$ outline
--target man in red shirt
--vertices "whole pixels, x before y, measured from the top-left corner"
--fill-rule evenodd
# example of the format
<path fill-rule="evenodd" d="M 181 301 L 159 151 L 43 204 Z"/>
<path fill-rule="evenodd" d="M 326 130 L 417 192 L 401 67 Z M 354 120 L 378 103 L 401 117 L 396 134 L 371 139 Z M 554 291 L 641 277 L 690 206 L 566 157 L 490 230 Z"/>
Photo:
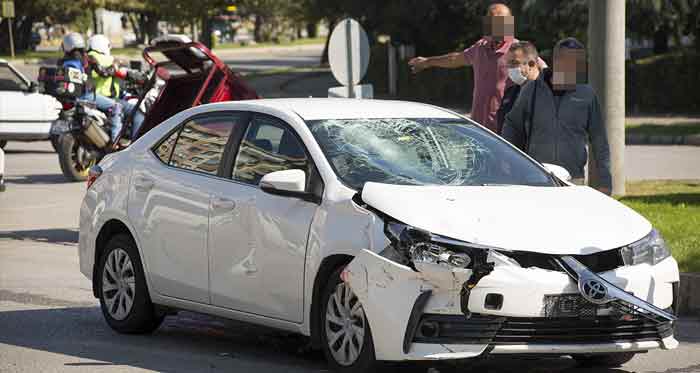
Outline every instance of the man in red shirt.
<path fill-rule="evenodd" d="M 513 84 L 508 78 L 507 52 L 514 41 L 514 18 L 509 8 L 501 3 L 495 3 L 489 7 L 488 12 L 484 19 L 484 26 L 485 36 L 463 52 L 458 52 L 436 57 L 416 57 L 408 62 L 415 73 L 431 67 L 456 68 L 471 65 L 474 71 L 474 85 L 471 118 L 495 132 L 500 133 L 496 119 L 505 88 Z M 543 61 L 539 59 L 538 63 L 542 66 L 546 66 Z"/>

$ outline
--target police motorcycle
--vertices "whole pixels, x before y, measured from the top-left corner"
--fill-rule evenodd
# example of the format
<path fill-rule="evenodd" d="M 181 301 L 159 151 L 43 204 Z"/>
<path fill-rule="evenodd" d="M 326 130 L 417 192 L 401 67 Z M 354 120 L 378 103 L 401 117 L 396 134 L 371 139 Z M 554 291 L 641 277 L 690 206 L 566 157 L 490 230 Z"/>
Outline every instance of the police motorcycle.
<path fill-rule="evenodd" d="M 87 179 L 90 167 L 96 165 L 106 154 L 120 149 L 121 144 L 128 143 L 128 136 L 120 136 L 123 141 L 113 143 L 110 138 L 112 124 L 106 114 L 97 109 L 94 102 L 82 99 L 88 83 L 88 78 L 86 74 L 77 69 L 69 67 L 40 67 L 38 80 L 44 92 L 56 98 L 63 106 L 58 118 L 53 124 L 51 130 L 52 143 L 57 151 L 60 165 L 63 175 L 70 181 L 81 181 Z M 127 100 L 137 100 L 143 93 L 143 84 L 147 79 L 145 75 L 133 71 L 126 80 L 124 93 Z M 133 111 L 125 114 L 122 133 L 130 133 L 130 124 L 134 114 Z"/>

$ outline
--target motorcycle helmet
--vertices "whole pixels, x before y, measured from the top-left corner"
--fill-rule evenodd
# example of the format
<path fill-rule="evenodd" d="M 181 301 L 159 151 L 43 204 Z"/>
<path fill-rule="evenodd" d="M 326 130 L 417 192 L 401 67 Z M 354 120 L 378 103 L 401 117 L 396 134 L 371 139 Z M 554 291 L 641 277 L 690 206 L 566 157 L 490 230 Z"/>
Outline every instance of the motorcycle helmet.
<path fill-rule="evenodd" d="M 61 46 L 61 48 L 64 53 L 68 53 L 74 50 L 79 49 L 85 49 L 86 46 L 85 41 L 82 35 L 78 33 L 73 32 L 68 34 L 64 36 Z"/>
<path fill-rule="evenodd" d="M 105 36 L 101 34 L 96 34 L 89 38 L 88 43 L 88 49 L 109 56 L 111 52 L 111 45 L 109 39 Z"/>

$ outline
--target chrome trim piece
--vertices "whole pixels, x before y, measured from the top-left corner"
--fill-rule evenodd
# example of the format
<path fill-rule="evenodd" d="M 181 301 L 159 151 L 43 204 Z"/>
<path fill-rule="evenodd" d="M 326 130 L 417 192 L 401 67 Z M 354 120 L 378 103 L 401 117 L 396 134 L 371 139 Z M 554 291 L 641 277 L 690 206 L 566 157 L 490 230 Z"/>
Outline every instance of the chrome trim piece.
<path fill-rule="evenodd" d="M 626 313 L 636 313 L 655 322 L 676 321 L 677 317 L 621 289 L 603 278 L 589 269 L 573 257 L 569 256 L 563 256 L 555 260 L 572 279 L 578 283 L 578 288 L 582 296 L 589 302 L 600 305 L 609 303 L 614 307 Z"/>

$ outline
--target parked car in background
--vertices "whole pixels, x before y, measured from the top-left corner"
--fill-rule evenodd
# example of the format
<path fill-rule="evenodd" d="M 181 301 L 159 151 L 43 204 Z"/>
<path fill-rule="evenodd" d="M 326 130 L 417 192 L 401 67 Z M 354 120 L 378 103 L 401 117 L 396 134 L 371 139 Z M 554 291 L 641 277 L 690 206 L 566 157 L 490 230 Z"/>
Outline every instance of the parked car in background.
<path fill-rule="evenodd" d="M 643 351 L 676 348 L 673 327 L 679 277 L 678 267 L 659 234 L 645 218 L 615 200 L 588 187 L 569 184 L 570 175 L 562 167 L 542 165 L 475 122 L 447 110 L 423 104 L 394 101 L 333 99 L 275 99 L 216 103 L 188 109 L 159 124 L 122 152 L 111 154 L 91 170 L 80 214 L 79 256 L 81 272 L 90 279 L 108 325 L 122 333 L 145 333 L 155 330 L 168 312 L 182 309 L 256 323 L 310 336 L 312 345 L 322 350 L 333 370 L 344 372 L 371 372 L 382 361 L 469 359 L 485 355 L 567 355 L 591 365 L 618 366 Z"/>
<path fill-rule="evenodd" d="M 7 61 L 0 59 L 0 147 L 4 147 L 8 141 L 32 141 L 49 139 L 52 122 L 57 118 L 62 106 L 54 97 L 39 93 L 37 84 L 27 78 L 17 70 Z"/>

